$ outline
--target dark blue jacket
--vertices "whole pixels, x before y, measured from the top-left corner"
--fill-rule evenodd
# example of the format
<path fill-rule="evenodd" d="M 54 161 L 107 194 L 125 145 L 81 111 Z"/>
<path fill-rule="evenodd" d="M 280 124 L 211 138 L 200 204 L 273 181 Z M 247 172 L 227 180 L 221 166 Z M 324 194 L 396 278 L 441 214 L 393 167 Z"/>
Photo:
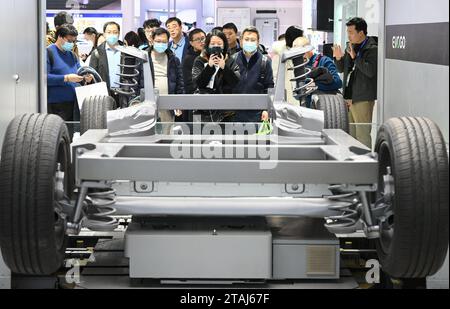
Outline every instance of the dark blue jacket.
<path fill-rule="evenodd" d="M 168 86 L 169 94 L 185 94 L 183 74 L 183 69 L 179 60 L 169 48 L 166 52 L 168 59 L 168 66 L 167 70 L 168 80 Z M 151 55 L 153 48 L 152 46 L 148 51 L 149 53 L 150 65 L 152 68 L 152 79 L 154 83 L 154 73 L 152 59 Z"/>
<path fill-rule="evenodd" d="M 48 83 L 47 99 L 49 104 L 72 102 L 76 102 L 76 97 L 75 88 L 79 84 L 71 83 L 64 83 L 64 76 L 70 74 L 76 74 L 81 65 L 73 52 L 62 52 L 56 45 L 52 45 L 49 47 L 53 57 L 47 56 L 47 85 Z"/>
<path fill-rule="evenodd" d="M 265 71 L 265 76 L 262 77 L 262 66 L 263 56 L 261 52 L 256 52 L 248 62 L 243 50 L 234 56 L 236 59 L 236 64 L 239 66 L 241 79 L 237 86 L 235 88 L 233 92 L 237 94 L 266 94 L 270 88 L 274 88 L 274 79 L 273 75 L 272 62 L 270 58 L 266 56 L 267 58 L 266 66 Z"/>
<path fill-rule="evenodd" d="M 316 86 L 317 86 L 319 91 L 326 92 L 330 92 L 339 91 L 343 87 L 343 83 L 333 59 L 326 56 L 322 56 L 318 64 L 318 67 L 322 67 L 327 69 L 329 73 L 333 76 L 333 83 L 325 84 L 320 82 L 316 82 Z M 315 54 L 310 60 L 308 66 L 311 69 L 316 61 L 316 60 L 319 55 Z"/>
<path fill-rule="evenodd" d="M 267 56 L 263 56 L 261 52 L 256 52 L 248 61 L 243 50 L 232 57 L 236 59 L 236 64 L 239 65 L 241 78 L 239 83 L 234 89 L 233 93 L 240 94 L 267 94 L 269 89 L 274 87 L 274 79 L 271 59 Z M 249 110 L 247 111 L 241 111 L 237 112 L 233 122 L 240 123 L 257 123 L 261 121 L 261 111 L 255 111 Z M 267 60 L 264 71 L 263 70 L 263 57 L 267 57 Z"/>

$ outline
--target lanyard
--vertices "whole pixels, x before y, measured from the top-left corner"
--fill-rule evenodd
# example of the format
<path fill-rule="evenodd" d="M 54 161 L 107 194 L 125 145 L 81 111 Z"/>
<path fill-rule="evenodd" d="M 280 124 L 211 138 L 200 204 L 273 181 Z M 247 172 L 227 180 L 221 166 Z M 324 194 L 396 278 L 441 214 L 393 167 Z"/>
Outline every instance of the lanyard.
<path fill-rule="evenodd" d="M 322 59 L 322 55 L 317 55 L 317 56 L 314 62 L 313 67 L 314 68 L 318 68 L 319 66 L 320 60 Z"/>

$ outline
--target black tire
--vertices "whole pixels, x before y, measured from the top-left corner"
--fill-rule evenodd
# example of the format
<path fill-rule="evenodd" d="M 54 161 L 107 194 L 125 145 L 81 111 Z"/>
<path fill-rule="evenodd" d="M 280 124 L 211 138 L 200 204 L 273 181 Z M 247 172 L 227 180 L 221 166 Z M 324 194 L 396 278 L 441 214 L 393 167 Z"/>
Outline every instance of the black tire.
<path fill-rule="evenodd" d="M 349 133 L 350 131 L 349 114 L 348 110 L 347 105 L 344 99 L 341 95 L 320 94 L 317 101 L 316 106 L 318 110 L 324 111 L 325 119 L 325 129 L 339 129 Z"/>
<path fill-rule="evenodd" d="M 400 279 L 419 278 L 424 278 L 432 275 L 439 271 L 445 260 L 449 242 L 449 187 L 448 158 L 445 141 L 437 125 L 428 119 L 420 118 L 397 118 L 390 120 L 381 127 L 376 144 L 376 150 L 379 155 L 380 169 L 379 198 L 383 196 L 384 189 L 383 176 L 387 174 L 387 167 L 391 167 L 394 183 L 395 193 L 391 203 L 392 211 L 386 223 L 381 225 L 382 231 L 382 236 L 377 242 L 377 250 L 383 270 L 392 277 Z"/>
<path fill-rule="evenodd" d="M 58 215 L 57 207 L 61 210 L 55 200 L 55 179 L 58 163 L 61 164 L 61 169 L 66 174 L 63 181 L 65 193 L 68 197 L 73 187 L 71 173 L 70 146 L 70 139 L 67 127 L 59 116 L 34 114 L 19 116 L 12 121 L 7 130 L 4 141 L 0 166 L 0 244 L 4 260 L 13 273 L 28 275 L 51 275 L 61 267 L 64 258 L 67 242 L 64 216 Z"/>
<path fill-rule="evenodd" d="M 107 112 L 115 109 L 115 101 L 112 97 L 106 96 L 94 96 L 89 98 L 84 101 L 81 113 L 81 135 L 92 129 L 100 130 L 107 128 Z"/>

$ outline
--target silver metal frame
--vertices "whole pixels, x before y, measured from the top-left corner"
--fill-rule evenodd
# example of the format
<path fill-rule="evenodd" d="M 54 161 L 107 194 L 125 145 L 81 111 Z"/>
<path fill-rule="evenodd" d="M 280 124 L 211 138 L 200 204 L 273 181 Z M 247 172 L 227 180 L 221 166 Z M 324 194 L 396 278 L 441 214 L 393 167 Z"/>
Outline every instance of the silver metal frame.
<path fill-rule="evenodd" d="M 342 216 L 343 212 L 352 211 L 351 225 L 343 224 L 344 231 L 363 227 L 371 237 L 376 237 L 376 228 L 371 228 L 372 219 L 366 193 L 377 191 L 378 175 L 378 162 L 376 156 L 366 147 L 343 131 L 337 130 L 324 130 L 324 113 L 284 103 L 284 74 L 279 74 L 275 95 L 200 95 L 156 96 L 150 78 L 145 78 L 145 101 L 140 105 L 108 113 L 108 130 L 90 130 L 72 145 L 76 185 L 80 191 L 68 228 L 68 233 L 78 233 L 82 224 L 85 199 L 89 197 L 89 188 L 113 188 L 119 194 L 114 207 L 122 215 L 245 216 L 286 216 L 320 218 L 329 218 L 333 221 L 348 220 L 348 216 Z M 172 130 L 174 135 L 158 135 L 157 110 L 267 110 L 272 114 L 274 131 L 270 136 L 261 136 L 248 132 L 234 132 L 216 135 L 202 135 L 200 122 L 198 132 L 194 124 L 193 135 L 187 134 L 180 128 Z M 365 212 L 364 223 L 352 204 L 342 198 L 331 198 L 335 193 L 329 188 L 337 185 L 340 191 L 350 192 Z M 144 62 L 144 76 L 151 76 L 148 54 L 133 48 L 121 48 L 122 52 L 140 59 Z M 301 57 L 313 48 L 307 47 L 288 50 L 281 59 L 281 73 L 287 61 Z M 195 192 L 183 197 L 177 191 L 183 183 L 190 183 L 189 190 Z M 269 196 L 264 195 L 265 186 L 279 192 Z M 164 184 L 164 194 L 154 194 L 160 184 Z M 339 230 L 340 224 L 330 224 L 330 230 Z M 214 185 L 214 190 L 204 192 L 207 184 Z M 237 128 L 241 124 L 228 124 L 232 129 Z M 205 124 L 222 128 L 225 124 Z M 302 79 L 300 86 L 308 84 L 307 79 Z M 184 124 L 169 124 L 176 127 Z M 140 134 L 132 134 L 134 129 Z M 177 130 L 183 134 L 177 135 Z"/>

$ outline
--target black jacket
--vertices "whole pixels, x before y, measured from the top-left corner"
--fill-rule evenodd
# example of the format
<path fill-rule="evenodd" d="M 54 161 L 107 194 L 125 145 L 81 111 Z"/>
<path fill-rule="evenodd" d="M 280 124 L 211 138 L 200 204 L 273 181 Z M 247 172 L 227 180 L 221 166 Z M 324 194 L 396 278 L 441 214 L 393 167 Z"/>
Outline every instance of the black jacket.
<path fill-rule="evenodd" d="M 108 89 L 110 89 L 111 88 L 109 72 L 109 68 L 108 59 L 106 51 L 106 42 L 105 42 L 99 46 L 98 47 L 92 54 L 92 56 L 90 62 L 90 67 L 91 67 L 98 72 L 102 79 L 107 83 Z M 119 41 L 119 45 L 123 46 L 123 43 Z M 115 88 L 118 85 L 114 85 Z"/>
<path fill-rule="evenodd" d="M 368 101 L 373 101 L 377 100 L 378 54 L 378 45 L 376 37 L 368 37 L 368 42 L 360 49 L 359 45 L 354 49 L 358 54 L 357 58 L 353 60 L 348 53 L 338 62 L 335 58 L 335 63 L 340 73 L 344 73 L 344 97 L 355 102 Z M 350 73 L 351 75 L 350 82 L 349 79 Z M 352 74 L 353 67 L 354 69 Z"/>
<path fill-rule="evenodd" d="M 274 79 L 271 59 L 266 56 L 263 56 L 261 52 L 257 52 L 252 56 L 248 62 L 246 57 L 243 51 L 242 51 L 232 57 L 236 59 L 236 64 L 239 66 L 241 79 L 237 86 L 236 86 L 233 93 L 242 94 L 267 94 L 269 89 L 274 87 Z M 265 63 L 265 67 L 263 70 L 262 66 L 263 57 L 267 57 L 267 61 Z"/>
<path fill-rule="evenodd" d="M 167 49 L 166 53 L 168 57 L 168 66 L 167 70 L 168 80 L 168 86 L 169 94 L 184 94 L 185 92 L 183 74 L 182 67 L 180 61 L 170 49 Z M 152 75 L 153 85 L 155 79 L 154 68 L 151 55 L 154 47 L 150 47 L 148 50 L 150 62 L 150 65 L 152 69 Z"/>
<path fill-rule="evenodd" d="M 248 61 L 243 50 L 233 56 L 237 63 L 240 69 L 241 80 L 235 88 L 233 93 L 242 94 L 267 94 L 269 89 L 274 87 L 274 81 L 272 63 L 268 56 L 264 56 L 260 51 L 256 52 Z M 245 122 L 258 123 L 261 119 L 261 111 L 251 110 L 243 111 L 236 112 L 236 116 L 234 117 L 233 122 L 240 123 L 247 123 Z M 263 62 L 264 57 L 267 59 Z"/>
<path fill-rule="evenodd" d="M 199 52 L 195 52 L 193 48 L 191 47 L 190 47 L 187 52 L 184 59 L 183 64 L 183 73 L 185 89 L 185 93 L 188 94 L 194 94 L 195 90 L 192 73 L 195 59 L 201 54 Z"/>
<path fill-rule="evenodd" d="M 234 59 L 230 57 L 227 61 L 224 69 L 219 69 L 219 70 L 215 78 L 214 89 L 207 88 L 212 78 L 216 71 L 216 67 L 210 67 L 207 60 L 201 56 L 198 56 L 194 62 L 192 73 L 194 89 L 201 93 L 224 94 L 229 94 L 233 93 L 233 89 L 236 87 L 240 80 L 240 72 L 239 67 Z"/>

